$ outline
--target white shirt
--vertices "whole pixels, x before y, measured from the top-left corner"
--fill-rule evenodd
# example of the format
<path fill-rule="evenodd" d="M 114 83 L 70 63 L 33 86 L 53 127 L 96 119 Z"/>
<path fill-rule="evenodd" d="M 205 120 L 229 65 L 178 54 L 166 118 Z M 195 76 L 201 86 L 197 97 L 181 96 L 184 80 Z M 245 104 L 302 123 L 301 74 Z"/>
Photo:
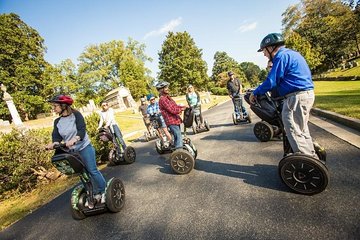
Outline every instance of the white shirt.
<path fill-rule="evenodd" d="M 104 123 L 106 124 L 104 125 L 109 127 L 116 124 L 115 118 L 114 116 L 114 112 L 113 108 L 110 108 L 106 111 L 101 111 L 99 112 L 100 118 L 99 127 L 102 127 Z"/>

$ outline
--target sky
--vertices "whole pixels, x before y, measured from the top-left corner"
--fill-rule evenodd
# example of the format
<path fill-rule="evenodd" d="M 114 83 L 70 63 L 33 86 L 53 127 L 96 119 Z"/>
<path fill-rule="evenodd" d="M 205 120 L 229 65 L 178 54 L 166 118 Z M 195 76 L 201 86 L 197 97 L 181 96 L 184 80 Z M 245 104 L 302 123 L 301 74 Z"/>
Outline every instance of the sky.
<path fill-rule="evenodd" d="M 202 49 L 203 57 L 208 67 L 208 72 L 210 76 L 214 60 L 214 54 L 218 51 L 223 51 L 238 62 L 252 62 L 265 69 L 267 61 L 262 53 L 257 53 L 260 43 L 264 36 L 272 32 L 282 32 L 282 15 L 288 6 L 299 3 L 299 0 L 278 0 L 274 1 L 262 0 L 202 0 L 116 0 L 0 0 L 0 14 L 12 12 L 20 16 L 21 20 L 37 31 L 43 39 L 47 50 L 45 58 L 50 64 L 57 64 L 66 59 L 71 59 L 76 65 L 79 55 L 90 45 L 103 43 L 115 40 L 121 40 L 125 42 L 130 38 L 146 45 L 145 54 L 154 60 L 145 64 L 152 72 L 151 76 L 156 78 L 158 70 L 158 54 L 169 31 L 176 32 L 188 32 L 198 48 Z"/>

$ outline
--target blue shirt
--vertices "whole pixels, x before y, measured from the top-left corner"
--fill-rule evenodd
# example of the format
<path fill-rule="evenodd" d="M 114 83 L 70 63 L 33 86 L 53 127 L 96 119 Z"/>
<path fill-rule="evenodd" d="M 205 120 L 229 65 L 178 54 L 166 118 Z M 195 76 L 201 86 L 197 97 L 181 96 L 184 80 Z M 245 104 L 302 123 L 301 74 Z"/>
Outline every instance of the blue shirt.
<path fill-rule="evenodd" d="M 259 86 L 254 90 L 253 95 L 262 95 L 271 90 L 275 88 L 279 94 L 279 96 L 284 96 L 290 93 L 294 92 L 307 90 L 314 89 L 314 86 L 311 75 L 311 72 L 305 60 L 301 55 L 301 54 L 293 50 L 282 47 L 276 54 L 273 59 L 273 66 L 265 81 Z"/>
<path fill-rule="evenodd" d="M 158 102 L 156 102 L 153 104 L 148 105 L 147 110 L 147 115 L 148 113 L 151 117 L 153 114 L 160 113 L 160 110 Z"/>

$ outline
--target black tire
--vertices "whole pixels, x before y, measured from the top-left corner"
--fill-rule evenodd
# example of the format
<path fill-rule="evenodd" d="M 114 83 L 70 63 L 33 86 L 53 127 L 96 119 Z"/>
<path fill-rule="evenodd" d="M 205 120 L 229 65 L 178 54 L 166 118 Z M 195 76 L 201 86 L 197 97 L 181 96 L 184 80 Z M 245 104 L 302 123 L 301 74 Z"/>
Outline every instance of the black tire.
<path fill-rule="evenodd" d="M 207 120 L 204 120 L 204 124 L 207 131 L 209 131 L 210 130 L 210 126 Z"/>
<path fill-rule="evenodd" d="M 125 148 L 124 155 L 124 161 L 129 164 L 133 163 L 134 161 L 135 163 L 136 158 L 136 154 L 135 150 L 132 146 L 128 146 Z"/>
<path fill-rule="evenodd" d="M 115 177 L 116 178 L 111 179 L 110 181 L 111 181 L 108 185 L 106 191 L 106 205 L 107 207 L 110 212 L 119 212 L 123 207 L 125 203 L 125 189 L 123 184 L 121 180 L 120 179 Z"/>
<path fill-rule="evenodd" d="M 328 170 L 325 165 L 318 160 L 306 155 L 300 154 L 293 154 L 283 158 L 279 163 L 278 167 L 280 176 L 282 180 L 289 188 L 298 193 L 306 195 L 313 195 L 321 192 L 326 189 L 329 181 L 329 174 Z"/>
<path fill-rule="evenodd" d="M 160 139 L 155 142 L 155 146 L 157 153 L 161 155 L 164 154 L 165 151 L 162 149 L 161 144 L 161 140 Z"/>
<path fill-rule="evenodd" d="M 268 123 L 264 121 L 262 121 L 257 123 L 256 123 L 253 129 L 254 134 L 257 138 L 259 140 L 262 142 L 266 142 L 272 139 L 274 134 L 272 126 Z"/>
<path fill-rule="evenodd" d="M 171 154 L 170 159 L 170 164 L 173 171 L 178 174 L 186 174 L 190 172 L 194 167 L 195 163 L 195 161 L 192 155 L 187 151 L 183 149 L 177 149 Z"/>
<path fill-rule="evenodd" d="M 236 115 L 234 112 L 232 115 L 234 125 L 238 125 L 237 118 L 236 119 Z"/>
<path fill-rule="evenodd" d="M 86 215 L 80 210 L 74 208 L 72 203 L 70 200 L 70 207 L 72 218 L 76 220 L 82 220 L 86 218 Z M 78 201 L 77 205 L 79 209 L 81 209 L 79 205 L 84 204 L 86 199 L 86 197 L 85 188 L 84 191 L 82 191 L 78 199 Z"/>
<path fill-rule="evenodd" d="M 115 149 L 117 148 L 112 148 L 109 153 L 109 164 L 110 166 L 119 165 L 121 162 L 121 158 L 117 150 Z"/>

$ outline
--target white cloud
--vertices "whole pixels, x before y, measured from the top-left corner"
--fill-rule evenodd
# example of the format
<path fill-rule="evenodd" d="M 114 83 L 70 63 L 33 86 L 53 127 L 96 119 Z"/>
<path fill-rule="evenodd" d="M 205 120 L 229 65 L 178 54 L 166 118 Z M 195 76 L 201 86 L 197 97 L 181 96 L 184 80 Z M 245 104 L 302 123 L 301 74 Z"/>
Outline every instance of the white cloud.
<path fill-rule="evenodd" d="M 144 37 L 144 39 L 146 39 L 150 37 L 155 36 L 162 35 L 160 34 L 166 33 L 173 30 L 182 23 L 182 19 L 180 16 L 179 18 L 171 20 L 171 21 L 165 24 L 159 29 L 148 32 Z"/>
<path fill-rule="evenodd" d="M 254 22 L 250 23 L 244 22 L 237 30 L 237 31 L 244 32 L 250 31 L 253 30 L 257 27 L 257 22 Z"/>

